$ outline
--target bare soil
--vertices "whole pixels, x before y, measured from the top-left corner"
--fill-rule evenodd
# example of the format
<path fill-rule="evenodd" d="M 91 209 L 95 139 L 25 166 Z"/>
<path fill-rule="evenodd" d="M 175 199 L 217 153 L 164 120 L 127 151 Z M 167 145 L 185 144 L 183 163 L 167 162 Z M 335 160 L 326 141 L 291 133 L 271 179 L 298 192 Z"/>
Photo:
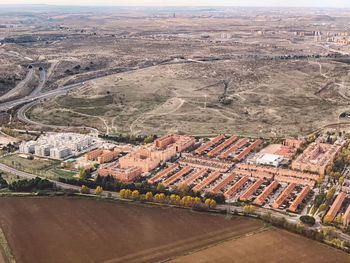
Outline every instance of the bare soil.
<path fill-rule="evenodd" d="M 235 236 L 239 236 L 262 228 L 262 222 L 240 218 L 230 219 L 223 217 L 177 209 L 139 206 L 141 205 L 117 203 L 71 198 L 0 198 L 0 226 L 4 232 L 16 261 L 21 263 L 74 262 L 154 262 L 165 259 Z"/>
<path fill-rule="evenodd" d="M 282 262 L 287 263 L 297 262 L 310 263 L 318 262 L 319 263 L 346 263 L 350 262 L 350 255 L 343 252 L 327 246 L 291 233 L 281 230 L 274 229 L 274 230 L 267 231 L 252 235 L 243 237 L 236 240 L 226 242 L 216 246 L 185 256 L 174 259 L 171 263 L 188 263 L 192 262 L 201 263 L 207 262 L 226 263 L 251 263 L 259 262 L 278 263 Z"/>

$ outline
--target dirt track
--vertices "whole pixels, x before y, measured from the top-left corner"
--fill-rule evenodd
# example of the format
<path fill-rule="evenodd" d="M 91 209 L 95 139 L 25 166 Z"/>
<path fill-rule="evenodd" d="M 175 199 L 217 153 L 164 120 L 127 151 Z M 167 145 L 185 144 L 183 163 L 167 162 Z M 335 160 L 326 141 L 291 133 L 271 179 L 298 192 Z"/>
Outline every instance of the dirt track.
<path fill-rule="evenodd" d="M 261 228 L 262 224 L 257 221 L 238 218 L 230 221 L 224 217 L 201 214 L 178 209 L 146 207 L 129 204 L 103 202 L 70 198 L 0 198 L 0 226 L 3 230 L 14 255 L 18 263 L 24 263 L 87 262 L 153 262 L 165 259 L 234 236 L 239 236 Z"/>

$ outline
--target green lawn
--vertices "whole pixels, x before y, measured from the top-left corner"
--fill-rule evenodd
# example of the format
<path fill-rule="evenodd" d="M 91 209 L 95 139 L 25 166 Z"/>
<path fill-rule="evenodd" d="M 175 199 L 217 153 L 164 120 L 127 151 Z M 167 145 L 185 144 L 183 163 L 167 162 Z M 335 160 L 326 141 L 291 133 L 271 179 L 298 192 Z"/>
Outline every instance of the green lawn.
<path fill-rule="evenodd" d="M 58 180 L 58 177 L 72 178 L 76 173 L 75 171 L 69 171 L 61 169 L 60 164 L 62 162 L 55 160 L 43 159 L 35 157 L 36 159 L 32 160 L 16 155 L 11 155 L 0 158 L 0 162 L 4 164 L 19 170 L 34 174 L 40 176 Z"/>

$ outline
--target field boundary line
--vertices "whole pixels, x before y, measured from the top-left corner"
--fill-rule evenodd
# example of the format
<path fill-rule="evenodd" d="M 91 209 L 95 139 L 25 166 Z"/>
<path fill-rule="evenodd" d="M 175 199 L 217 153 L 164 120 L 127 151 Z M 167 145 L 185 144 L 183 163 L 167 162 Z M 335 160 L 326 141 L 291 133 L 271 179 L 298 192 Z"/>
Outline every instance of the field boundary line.
<path fill-rule="evenodd" d="M 9 262 L 10 263 L 16 263 L 16 261 L 12 253 L 5 236 L 1 228 L 0 229 L 0 244 L 3 249 L 5 253 L 5 255 L 4 255 Z"/>
<path fill-rule="evenodd" d="M 243 238 L 252 236 L 266 231 L 270 231 L 271 229 L 270 227 L 266 227 L 265 225 L 258 230 L 257 230 L 243 234 L 244 235 L 235 236 L 221 240 L 205 246 L 185 252 L 183 254 L 175 256 L 159 261 L 155 262 L 158 263 L 162 263 L 170 261 L 175 259 L 178 258 L 193 254 L 207 249 L 211 248 L 226 242 L 231 241 L 237 240 Z"/>

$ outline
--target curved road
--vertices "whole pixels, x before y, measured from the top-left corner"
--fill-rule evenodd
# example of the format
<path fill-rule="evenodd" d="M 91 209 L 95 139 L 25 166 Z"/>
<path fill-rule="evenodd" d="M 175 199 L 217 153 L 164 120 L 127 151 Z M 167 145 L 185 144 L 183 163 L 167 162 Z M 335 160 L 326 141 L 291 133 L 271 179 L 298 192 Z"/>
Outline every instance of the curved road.
<path fill-rule="evenodd" d="M 37 122 L 34 121 L 29 119 L 28 118 L 25 113 L 27 109 L 36 104 L 40 102 L 40 100 L 38 100 L 27 104 L 20 108 L 17 114 L 18 117 L 21 121 L 31 125 L 33 125 L 50 128 L 58 128 L 62 129 L 75 128 L 87 130 L 89 130 L 92 136 L 98 137 L 99 133 L 100 132 L 96 129 L 91 127 L 81 126 L 69 126 L 71 127 L 66 126 L 50 125 Z"/>
<path fill-rule="evenodd" d="M 0 97 L 0 101 L 4 101 L 10 99 L 10 98 L 15 96 L 18 95 L 21 90 L 25 85 L 27 83 L 31 80 L 34 72 L 34 70 L 32 67 L 27 73 L 24 79 L 21 81 L 12 89 L 5 94 Z"/>

